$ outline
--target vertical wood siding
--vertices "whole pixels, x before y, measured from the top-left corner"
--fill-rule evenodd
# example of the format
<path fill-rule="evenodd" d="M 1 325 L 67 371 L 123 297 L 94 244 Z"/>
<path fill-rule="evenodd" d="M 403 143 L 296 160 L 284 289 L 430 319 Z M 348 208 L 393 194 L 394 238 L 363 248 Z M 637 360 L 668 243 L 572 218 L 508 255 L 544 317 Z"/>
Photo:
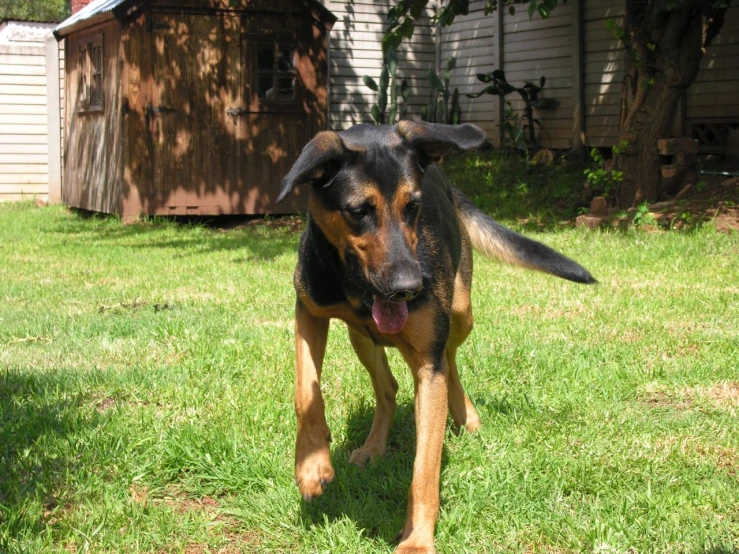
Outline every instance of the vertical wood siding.
<path fill-rule="evenodd" d="M 362 76 L 366 74 L 378 81 L 382 62 L 381 42 L 388 10 L 394 3 L 388 0 L 335 0 L 324 3 L 338 18 L 330 34 L 330 89 L 329 128 L 338 130 L 347 128 L 356 123 L 373 121 L 370 115 L 371 106 L 376 102 L 376 94 L 363 84 Z M 418 117 L 430 93 L 430 87 L 427 78 L 428 70 L 436 67 L 436 48 L 433 30 L 427 17 L 417 26 L 410 42 L 404 41 L 399 52 L 398 84 L 403 78 L 408 81 L 410 88 L 407 117 Z"/>
<path fill-rule="evenodd" d="M 36 197 L 45 199 L 48 191 L 48 176 L 46 103 L 45 53 L 44 44 L 15 46 L 0 43 L 0 201 Z"/>

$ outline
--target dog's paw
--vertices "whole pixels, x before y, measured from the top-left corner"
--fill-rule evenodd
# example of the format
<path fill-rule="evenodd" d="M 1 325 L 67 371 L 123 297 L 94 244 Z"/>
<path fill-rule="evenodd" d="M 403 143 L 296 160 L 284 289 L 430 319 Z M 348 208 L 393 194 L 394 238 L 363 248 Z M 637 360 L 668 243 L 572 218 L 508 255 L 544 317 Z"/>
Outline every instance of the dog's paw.
<path fill-rule="evenodd" d="M 296 481 L 303 499 L 308 502 L 322 494 L 327 486 L 334 479 L 334 470 L 331 464 L 328 450 L 312 453 L 296 465 L 295 473 Z"/>
<path fill-rule="evenodd" d="M 433 544 L 428 545 L 428 544 L 411 543 L 411 541 L 407 541 L 399 545 L 394 552 L 394 554 L 435 554 L 435 549 Z"/>
<path fill-rule="evenodd" d="M 384 455 L 384 450 L 373 446 L 364 445 L 363 447 L 353 450 L 348 462 L 360 468 L 364 468 L 367 464 Z"/>

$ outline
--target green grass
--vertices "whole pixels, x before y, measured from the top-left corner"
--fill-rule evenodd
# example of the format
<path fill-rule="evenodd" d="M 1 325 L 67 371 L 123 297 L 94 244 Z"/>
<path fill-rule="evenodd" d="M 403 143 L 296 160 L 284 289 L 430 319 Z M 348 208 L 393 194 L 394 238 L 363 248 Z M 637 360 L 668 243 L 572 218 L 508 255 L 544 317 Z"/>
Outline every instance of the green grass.
<path fill-rule="evenodd" d="M 454 177 L 454 183 L 465 192 L 481 208 L 491 213 L 500 220 L 521 220 L 524 228 L 534 230 L 555 230 L 561 220 L 574 218 L 578 213 L 578 207 L 587 205 L 590 201 L 583 198 L 584 166 L 580 163 L 571 163 L 558 158 L 552 166 L 535 166 L 530 164 L 526 158 L 517 153 L 507 153 L 491 150 L 484 153 L 474 152 L 451 157 L 445 164 L 445 171 Z"/>
<path fill-rule="evenodd" d="M 402 390 L 387 457 L 362 471 L 348 464 L 349 452 L 362 443 L 371 423 L 373 405 L 370 381 L 351 351 L 342 324 L 332 324 L 323 386 L 333 438 L 332 451 L 337 477 L 324 496 L 305 506 L 293 482 L 294 417 L 292 401 L 293 349 L 291 273 L 296 260 L 297 234 L 254 226 L 229 232 L 159 221 L 125 226 L 113 218 L 84 218 L 61 207 L 38 209 L 29 204 L 0 205 L 0 552 L 295 552 L 388 553 L 403 522 L 413 456 L 412 381 L 396 353 L 390 358 Z M 442 506 L 436 534 L 439 552 L 636 552 L 737 553 L 739 545 L 739 237 L 702 228 L 689 233 L 593 233 L 569 229 L 529 234 L 581 261 L 602 283 L 589 288 L 477 258 L 473 296 L 477 324 L 459 359 L 463 383 L 479 410 L 484 425 L 477 435 L 447 436 L 442 469 Z"/>

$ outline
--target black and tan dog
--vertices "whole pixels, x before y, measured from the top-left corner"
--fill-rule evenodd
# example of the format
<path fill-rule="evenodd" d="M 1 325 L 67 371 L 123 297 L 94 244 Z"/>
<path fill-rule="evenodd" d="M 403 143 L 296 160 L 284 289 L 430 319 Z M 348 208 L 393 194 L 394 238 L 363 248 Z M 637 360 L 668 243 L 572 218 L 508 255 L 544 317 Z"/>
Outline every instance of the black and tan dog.
<path fill-rule="evenodd" d="M 320 132 L 304 149 L 282 184 L 279 202 L 298 185 L 310 184 L 309 219 L 301 240 L 294 284 L 297 292 L 295 405 L 297 416 L 295 478 L 306 502 L 321 494 L 334 475 L 329 453 L 330 434 L 326 420 L 320 381 L 330 318 L 345 320 L 353 348 L 371 376 L 377 404 L 371 429 L 364 445 L 352 453 L 350 461 L 360 466 L 384 454 L 395 407 L 396 385 L 383 347 L 396 346 L 410 367 L 415 387 L 416 452 L 405 523 L 396 552 L 434 552 L 434 529 L 439 510 L 440 464 L 448 410 L 456 427 L 474 431 L 481 425 L 477 412 L 460 385 L 455 353 L 473 327 L 470 297 L 472 277 L 472 247 L 498 259 L 582 283 L 595 282 L 589 273 L 576 263 L 549 248 L 498 225 L 455 189 L 433 163 L 453 148 L 465 150 L 480 146 L 486 136 L 474 125 L 450 126 L 403 121 L 395 126 L 358 125 L 341 132 Z"/>

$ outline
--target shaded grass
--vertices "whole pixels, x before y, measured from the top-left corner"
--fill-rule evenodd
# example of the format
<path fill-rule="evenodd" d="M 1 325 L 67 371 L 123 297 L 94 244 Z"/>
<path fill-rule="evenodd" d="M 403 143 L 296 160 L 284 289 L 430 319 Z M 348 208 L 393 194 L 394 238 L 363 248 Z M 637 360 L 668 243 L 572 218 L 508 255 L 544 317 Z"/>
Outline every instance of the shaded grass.
<path fill-rule="evenodd" d="M 292 478 L 294 437 L 291 275 L 299 237 L 287 231 L 250 228 L 227 232 L 160 221 L 122 226 L 115 218 L 82 218 L 60 207 L 37 209 L 28 204 L 0 205 L 0 552 L 389 552 L 403 522 L 414 448 L 411 380 L 397 353 L 390 356 L 401 390 L 387 458 L 361 471 L 348 464 L 349 453 L 363 442 L 372 420 L 371 384 L 352 353 L 341 324 L 332 323 L 323 387 L 333 436 L 332 455 L 338 476 L 325 495 L 310 505 L 302 504 Z M 732 399 L 739 356 L 739 237 L 703 229 L 690 233 L 589 233 L 567 229 L 530 235 L 581 261 L 602 283 L 596 287 L 583 287 L 477 258 L 473 296 L 477 326 L 459 356 L 462 379 L 484 422 L 475 436 L 447 434 L 442 473 L 442 511 L 436 531 L 439 552 L 724 552 L 739 549 L 739 409 Z"/>
<path fill-rule="evenodd" d="M 555 164 L 550 166 L 532 165 L 520 154 L 491 150 L 486 152 L 473 152 L 450 157 L 444 165 L 445 172 L 453 177 L 453 183 L 472 199 L 475 204 L 501 221 L 516 221 L 516 225 L 531 230 L 555 230 L 561 220 L 571 219 L 578 215 L 578 208 L 587 204 L 582 197 L 584 181 L 583 172 L 585 166 L 579 163 L 571 163 L 562 158 L 555 160 Z"/>

